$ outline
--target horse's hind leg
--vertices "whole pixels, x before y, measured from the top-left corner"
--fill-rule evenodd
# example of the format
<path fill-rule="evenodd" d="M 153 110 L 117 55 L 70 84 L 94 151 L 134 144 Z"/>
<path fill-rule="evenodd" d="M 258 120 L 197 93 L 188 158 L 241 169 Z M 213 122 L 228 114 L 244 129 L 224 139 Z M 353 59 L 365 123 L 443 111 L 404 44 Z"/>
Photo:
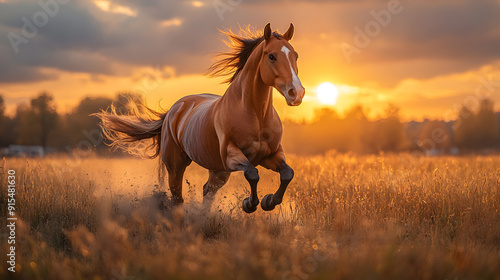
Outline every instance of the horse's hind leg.
<path fill-rule="evenodd" d="M 182 190 L 182 182 L 184 173 L 186 168 L 191 162 L 191 160 L 183 150 L 173 141 L 166 139 L 167 140 L 161 152 L 162 160 L 166 166 L 168 174 L 169 187 L 171 192 L 173 201 L 178 204 L 183 203 Z"/>
<path fill-rule="evenodd" d="M 231 173 L 223 171 L 215 171 L 209 170 L 209 177 L 203 188 L 203 205 L 209 209 L 213 202 L 215 195 L 220 188 L 225 185 L 229 178 Z"/>

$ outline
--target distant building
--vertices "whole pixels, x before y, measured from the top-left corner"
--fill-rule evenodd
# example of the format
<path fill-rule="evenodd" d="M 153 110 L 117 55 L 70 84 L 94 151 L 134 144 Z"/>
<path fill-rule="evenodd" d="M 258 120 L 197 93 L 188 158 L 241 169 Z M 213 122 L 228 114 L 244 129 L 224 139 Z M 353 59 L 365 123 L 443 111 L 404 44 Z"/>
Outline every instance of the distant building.
<path fill-rule="evenodd" d="M 2 152 L 4 156 L 15 157 L 42 157 L 45 155 L 43 146 L 34 146 L 14 145 L 10 145 L 5 150 L 4 148 Z"/>
<path fill-rule="evenodd" d="M 406 134 L 408 138 L 416 147 L 427 155 L 432 156 L 446 154 L 450 154 L 454 155 L 458 154 L 452 127 L 452 123 L 449 122 L 425 120 L 424 122 L 411 122 L 407 124 Z"/>

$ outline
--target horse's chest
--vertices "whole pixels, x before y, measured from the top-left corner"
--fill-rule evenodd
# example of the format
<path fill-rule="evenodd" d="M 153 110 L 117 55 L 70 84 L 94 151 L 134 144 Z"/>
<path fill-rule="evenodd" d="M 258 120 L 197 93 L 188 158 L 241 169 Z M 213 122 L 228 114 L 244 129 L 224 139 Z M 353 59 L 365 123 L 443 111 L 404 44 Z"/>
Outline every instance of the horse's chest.
<path fill-rule="evenodd" d="M 271 149 L 269 145 L 269 143 L 262 141 L 254 141 L 246 145 L 242 148 L 242 152 L 248 157 L 253 155 L 254 157 L 259 155 L 263 156 L 271 154 Z"/>
<path fill-rule="evenodd" d="M 240 148 L 244 155 L 248 158 L 250 162 L 257 164 L 261 160 L 266 157 L 274 153 L 278 149 L 279 143 L 279 139 L 253 139 L 240 146 Z"/>
<path fill-rule="evenodd" d="M 260 160 L 276 152 L 281 141 L 282 129 L 281 123 L 274 120 L 265 123 L 265 125 L 259 125 L 259 123 L 254 123 L 250 122 L 246 125 L 233 126 L 232 133 L 234 136 L 233 140 L 243 153 L 250 161 L 250 162 L 258 164 Z"/>

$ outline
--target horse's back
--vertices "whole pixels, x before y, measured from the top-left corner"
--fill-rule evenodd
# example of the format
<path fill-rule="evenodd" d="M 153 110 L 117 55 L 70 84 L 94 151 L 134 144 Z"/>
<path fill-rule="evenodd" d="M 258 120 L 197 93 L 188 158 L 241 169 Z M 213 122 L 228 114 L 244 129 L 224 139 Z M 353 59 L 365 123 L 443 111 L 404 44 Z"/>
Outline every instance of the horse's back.
<path fill-rule="evenodd" d="M 202 93 L 204 94 L 189 95 L 181 98 L 177 101 L 174 104 L 182 102 L 193 102 L 197 103 L 209 101 L 218 100 L 221 96 L 219 95 L 207 93 Z"/>
<path fill-rule="evenodd" d="M 213 94 L 199 94 L 197 95 L 191 95 L 183 97 L 173 104 L 167 115 L 166 121 L 170 129 L 171 134 L 178 146 L 182 148 L 187 155 L 194 161 L 200 165 L 212 170 L 224 169 L 222 163 L 220 156 L 218 139 L 214 128 L 213 111 L 214 104 L 221 96 Z"/>

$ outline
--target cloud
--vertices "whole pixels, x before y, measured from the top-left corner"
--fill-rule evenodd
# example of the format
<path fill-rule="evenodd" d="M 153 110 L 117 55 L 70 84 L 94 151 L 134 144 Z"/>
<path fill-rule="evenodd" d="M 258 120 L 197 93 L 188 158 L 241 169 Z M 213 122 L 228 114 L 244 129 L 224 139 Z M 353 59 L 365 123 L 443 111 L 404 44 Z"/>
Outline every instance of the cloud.
<path fill-rule="evenodd" d="M 399 14 L 393 15 L 390 24 L 386 27 L 382 27 L 379 35 L 371 39 L 371 43 L 367 47 L 362 49 L 359 55 L 353 55 L 353 66 L 383 70 L 386 76 L 392 74 L 392 78 L 388 77 L 378 80 L 384 84 L 396 85 L 401 79 L 408 78 L 428 79 L 435 76 L 461 72 L 479 67 L 500 60 L 500 3 L 491 1 L 450 1 L 431 3 L 427 1 L 415 2 L 403 3 L 403 11 Z M 358 26 L 363 30 L 368 22 L 375 19 L 365 11 L 365 17 L 349 28 L 351 33 L 346 42 L 354 45 L 354 26 Z M 356 13 L 344 15 L 344 17 L 359 18 L 355 16 Z M 347 28 L 344 24 L 343 31 Z M 373 8 L 376 12 L 380 10 Z"/>
<path fill-rule="evenodd" d="M 138 66 L 174 66 L 180 74 L 201 72 L 210 64 L 206 55 L 216 49 L 220 39 L 217 34 L 220 23 L 214 10 L 179 1 L 115 1 L 107 11 L 100 8 L 92 2 L 75 0 L 60 6 L 60 10 L 54 17 L 50 17 L 46 26 L 39 28 L 36 36 L 29 39 L 29 43 L 19 45 L 19 53 L 15 54 L 6 35 L 11 31 L 22 36 L 23 16 L 31 21 L 34 14 L 42 10 L 38 4 L 30 2 L 0 3 L 0 30 L 3 35 L 0 44 L 0 48 L 10 57 L 9 64 L 3 63 L 1 68 L 32 68 L 31 72 L 37 72 L 40 67 L 52 68 L 68 71 L 104 74 L 127 74 L 124 70 L 113 72 L 112 64 L 121 64 L 123 68 Z M 120 13 L 112 12 L 114 7 L 128 7 L 136 13 L 133 17 Z M 28 81 L 37 75 L 25 75 L 24 80 Z M 15 81 L 3 78 L 2 82 Z M 24 79 L 19 77 L 16 82 Z"/>
<path fill-rule="evenodd" d="M 101 8 L 94 1 L 70 0 L 68 4 L 61 4 L 59 12 L 49 19 L 46 26 L 39 28 L 38 34 L 27 43 L 19 45 L 19 53 L 15 54 L 7 37 L 8 32 L 21 33 L 23 16 L 31 20 L 33 15 L 42 9 L 38 2 L 22 1 L 0 3 L 0 51 L 2 58 L 0 69 L 0 83 L 23 82 L 54 78 L 43 74 L 42 68 L 50 68 L 63 71 L 115 76 L 127 76 L 136 67 L 174 67 L 179 75 L 203 72 L 210 65 L 209 54 L 222 49 L 221 36 L 216 29 L 250 24 L 260 29 L 269 21 L 275 27 L 287 28 L 290 21 L 295 23 L 297 32 L 294 42 L 300 48 L 301 62 L 309 72 L 322 68 L 322 75 L 336 76 L 352 84 L 358 79 L 387 86 L 395 86 L 401 80 L 409 78 L 426 79 L 436 76 L 473 69 L 500 59 L 500 3 L 486 0 L 472 1 L 401 1 L 403 12 L 393 16 L 390 24 L 386 27 L 358 54 L 353 55 L 352 64 L 347 63 L 339 47 L 342 42 L 353 44 L 354 26 L 364 28 L 365 24 L 374 19 L 370 12 L 386 8 L 388 1 L 243 1 L 221 2 L 230 5 L 222 22 L 211 1 L 112 0 L 100 2 Z M 305 77 L 319 76 L 306 73 Z"/>

